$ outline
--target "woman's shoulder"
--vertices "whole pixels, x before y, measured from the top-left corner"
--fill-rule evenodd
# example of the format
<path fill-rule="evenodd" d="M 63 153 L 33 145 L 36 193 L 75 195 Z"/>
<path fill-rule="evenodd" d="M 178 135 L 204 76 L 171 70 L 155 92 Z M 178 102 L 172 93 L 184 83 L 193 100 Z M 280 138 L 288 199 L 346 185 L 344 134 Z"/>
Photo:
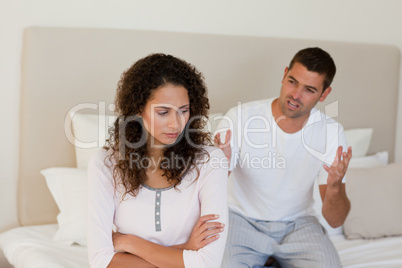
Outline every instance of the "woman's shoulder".
<path fill-rule="evenodd" d="M 214 146 L 206 146 L 203 148 L 206 153 L 200 163 L 200 166 L 202 170 L 220 169 L 224 169 L 225 171 L 229 168 L 229 164 L 227 159 L 222 150 Z"/>
<path fill-rule="evenodd" d="M 222 183 L 223 184 L 227 183 L 228 170 L 229 164 L 227 159 L 222 150 L 214 146 L 206 146 L 202 149 L 208 154 L 203 154 L 203 159 L 198 162 L 197 168 L 193 169 L 188 175 L 189 181 L 197 181 L 196 185 L 200 189 L 207 185 L 210 185 L 212 182 L 214 185 Z"/>
<path fill-rule="evenodd" d="M 209 160 L 207 159 L 213 157 L 218 158 L 226 158 L 222 150 L 219 148 L 215 146 L 209 145 L 204 145 L 202 149 L 207 153 L 204 157 L 203 160 Z"/>

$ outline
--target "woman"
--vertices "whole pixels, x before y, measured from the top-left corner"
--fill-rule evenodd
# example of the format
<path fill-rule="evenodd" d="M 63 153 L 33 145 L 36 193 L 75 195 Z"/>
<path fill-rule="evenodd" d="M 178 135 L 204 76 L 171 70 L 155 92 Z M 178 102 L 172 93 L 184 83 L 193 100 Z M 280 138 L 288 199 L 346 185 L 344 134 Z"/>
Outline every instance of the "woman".
<path fill-rule="evenodd" d="M 91 267 L 219 267 L 223 254 L 226 241 L 227 229 L 227 180 L 226 158 L 221 150 L 213 147 L 208 132 L 202 132 L 209 107 L 206 89 L 202 76 L 193 66 L 184 61 L 169 55 L 159 54 L 152 54 L 138 61 L 124 73 L 118 85 L 115 103 L 119 116 L 110 132 L 111 136 L 104 151 L 98 153 L 92 158 L 88 168 L 89 176 L 89 199 L 88 248 Z M 111 232 L 114 224 L 117 232 Z"/>

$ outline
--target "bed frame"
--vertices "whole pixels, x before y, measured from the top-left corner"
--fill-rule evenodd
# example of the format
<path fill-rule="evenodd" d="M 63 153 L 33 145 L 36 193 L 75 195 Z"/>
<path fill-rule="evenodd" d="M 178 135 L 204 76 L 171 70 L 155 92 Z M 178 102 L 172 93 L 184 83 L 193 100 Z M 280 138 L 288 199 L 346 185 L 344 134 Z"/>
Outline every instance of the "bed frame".
<path fill-rule="evenodd" d="M 321 107 L 335 103 L 337 119 L 345 128 L 372 127 L 374 131 L 372 142 L 369 153 L 387 150 L 393 161 L 395 142 L 397 98 L 399 75 L 400 51 L 395 47 L 380 45 L 252 37 L 127 30 L 100 29 L 86 29 L 34 27 L 25 29 L 24 36 L 22 66 L 20 158 L 18 200 L 20 225 L 56 223 L 57 207 L 39 171 L 45 168 L 58 166 L 75 167 L 74 147 L 66 138 L 64 123 L 69 110 L 79 104 L 88 103 L 106 107 L 113 102 L 116 86 L 122 72 L 138 59 L 154 52 L 161 52 L 177 56 L 195 65 L 204 75 L 208 86 L 211 108 L 211 113 L 224 112 L 241 102 L 278 96 L 284 70 L 292 57 L 299 49 L 311 46 L 319 46 L 326 50 L 333 56 L 338 69 L 333 85 L 333 90 Z"/>

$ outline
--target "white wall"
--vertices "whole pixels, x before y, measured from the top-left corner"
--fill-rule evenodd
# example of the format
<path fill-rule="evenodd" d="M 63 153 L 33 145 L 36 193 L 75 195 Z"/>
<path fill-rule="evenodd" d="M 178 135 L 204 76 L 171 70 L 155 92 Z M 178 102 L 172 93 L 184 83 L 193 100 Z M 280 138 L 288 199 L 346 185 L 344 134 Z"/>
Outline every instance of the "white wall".
<path fill-rule="evenodd" d="M 16 193 L 18 162 L 19 110 L 19 96 L 20 56 L 23 28 L 29 26 L 56 26 L 143 29 L 208 33 L 280 37 L 390 44 L 397 46 L 402 50 L 402 17 L 400 13 L 402 9 L 402 1 L 398 0 L 340 0 L 336 1 L 314 0 L 214 0 L 194 1 L 186 0 L 75 0 L 63 1 L 47 0 L 0 0 L 0 79 L 1 103 L 0 107 L 1 121 L 0 142 L 1 140 L 0 171 L 0 231 L 17 225 L 16 206 Z M 402 161 L 402 107 L 399 112 L 397 150 L 396 157 L 397 161 Z M 399 94 L 399 104 L 402 104 L 402 93 Z"/>

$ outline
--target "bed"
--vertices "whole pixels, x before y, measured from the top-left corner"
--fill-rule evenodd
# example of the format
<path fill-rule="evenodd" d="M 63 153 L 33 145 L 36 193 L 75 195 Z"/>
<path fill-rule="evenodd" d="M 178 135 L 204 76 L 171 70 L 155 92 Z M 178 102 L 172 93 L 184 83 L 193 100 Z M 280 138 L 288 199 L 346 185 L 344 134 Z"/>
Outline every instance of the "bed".
<path fill-rule="evenodd" d="M 136 60 L 153 52 L 161 52 L 174 55 L 190 62 L 203 72 L 208 86 L 211 109 L 210 122 L 215 126 L 217 117 L 239 103 L 277 96 L 284 70 L 291 58 L 299 49 L 310 46 L 318 46 L 328 51 L 334 58 L 338 69 L 333 85 L 333 90 L 325 102 L 318 107 L 343 124 L 348 131 L 348 140 L 356 149 L 354 170 L 348 173 L 347 189 L 352 201 L 352 209 L 350 218 L 343 228 L 331 230 L 320 217 L 320 203 L 318 198 L 315 205 L 317 213 L 339 252 L 344 267 L 402 267 L 402 218 L 400 209 L 402 201 L 394 192 L 402 190 L 399 176 L 402 166 L 394 162 L 397 98 L 400 67 L 400 51 L 395 47 L 382 45 L 271 38 L 110 29 L 97 29 L 30 27 L 25 30 L 22 55 L 21 96 L 21 126 L 18 201 L 19 227 L 0 234 L 0 245 L 6 258 L 13 267 L 88 267 L 84 237 L 85 211 L 67 213 L 68 206 L 84 207 L 85 193 L 85 167 L 88 156 L 101 145 L 107 123 L 113 113 L 112 105 L 117 82 L 122 72 Z M 367 210 L 368 192 L 359 190 L 366 182 L 371 182 L 366 188 L 374 189 L 375 198 L 370 198 L 379 213 L 374 226 L 369 224 L 370 214 Z M 86 129 L 95 124 L 96 136 L 86 136 Z M 378 179 L 388 174 L 386 183 Z M 78 219 L 73 223 L 67 221 L 68 217 Z M 382 191 L 383 184 L 393 185 Z M 84 142 L 78 148 L 76 142 Z M 366 181 L 361 181 L 366 177 L 373 177 Z M 79 183 L 81 188 L 74 188 Z M 389 203 L 382 203 L 385 198 Z"/>

